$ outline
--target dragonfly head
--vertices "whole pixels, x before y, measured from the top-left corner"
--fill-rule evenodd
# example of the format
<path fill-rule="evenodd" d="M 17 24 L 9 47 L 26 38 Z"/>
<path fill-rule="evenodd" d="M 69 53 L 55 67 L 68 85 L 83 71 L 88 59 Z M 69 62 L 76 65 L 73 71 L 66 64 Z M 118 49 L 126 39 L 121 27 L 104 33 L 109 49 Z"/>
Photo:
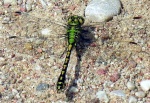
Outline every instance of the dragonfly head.
<path fill-rule="evenodd" d="M 84 22 L 84 18 L 80 16 L 74 15 L 75 16 L 70 16 L 68 19 L 68 25 L 75 26 L 79 26 L 80 25 L 81 26 Z"/>

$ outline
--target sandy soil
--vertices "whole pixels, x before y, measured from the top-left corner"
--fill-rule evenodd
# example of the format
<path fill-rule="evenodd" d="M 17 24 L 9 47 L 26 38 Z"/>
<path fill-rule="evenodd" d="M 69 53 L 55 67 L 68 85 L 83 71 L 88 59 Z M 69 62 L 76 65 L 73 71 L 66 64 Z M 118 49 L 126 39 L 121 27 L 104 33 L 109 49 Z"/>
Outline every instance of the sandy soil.
<path fill-rule="evenodd" d="M 87 0 L 82 1 L 74 0 L 68 2 L 64 0 L 59 2 L 60 3 L 53 2 L 50 6 L 43 9 L 41 4 L 37 2 L 32 10 L 21 14 L 15 12 L 20 10 L 20 5 L 8 6 L 4 5 L 0 7 L 0 102 L 3 103 L 63 103 L 67 102 L 74 103 L 101 103 L 105 101 L 100 101 L 96 96 L 97 91 L 105 91 L 109 99 L 109 103 L 128 103 L 128 97 L 133 96 L 139 101 L 136 103 L 150 103 L 150 92 L 142 92 L 146 95 L 144 97 L 136 96 L 135 93 L 142 90 L 139 84 L 141 80 L 145 80 L 150 79 L 150 7 L 150 0 L 121 0 L 123 6 L 121 12 L 118 16 L 114 16 L 113 19 L 105 23 L 101 23 L 94 25 L 88 25 L 84 24 L 83 29 L 90 31 L 83 36 L 83 41 L 81 49 L 81 61 L 78 62 L 75 49 L 73 50 L 67 72 L 66 89 L 64 92 L 58 94 L 56 91 L 56 83 L 62 67 L 65 57 L 66 40 L 62 38 L 66 32 L 65 23 L 66 25 L 66 19 L 71 13 L 84 16 L 84 10 L 89 1 Z M 110 93 L 115 90 L 122 90 L 126 96 L 122 97 L 116 96 Z M 134 90 L 129 90 L 126 85 L 128 81 L 133 82 L 136 87 Z M 44 90 L 37 89 L 41 82 L 48 85 Z M 46 34 L 42 34 L 41 31 L 46 31 Z"/>

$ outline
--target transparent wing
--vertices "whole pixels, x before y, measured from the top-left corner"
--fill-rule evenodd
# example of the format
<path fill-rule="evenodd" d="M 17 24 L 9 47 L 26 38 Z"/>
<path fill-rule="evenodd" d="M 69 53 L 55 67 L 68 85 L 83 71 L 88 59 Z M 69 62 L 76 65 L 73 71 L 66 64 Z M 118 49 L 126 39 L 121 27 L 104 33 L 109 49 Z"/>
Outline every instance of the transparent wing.
<path fill-rule="evenodd" d="M 63 37 L 66 32 L 66 28 L 64 26 L 60 25 L 58 25 L 62 23 L 53 22 L 49 19 L 38 18 L 38 14 L 40 13 L 34 14 L 22 13 L 21 15 L 17 16 L 16 17 L 15 13 L 11 12 L 1 18 L 2 31 L 1 36 L 2 39 L 5 39 L 5 43 L 6 47 L 11 46 L 9 49 L 9 50 L 24 54 L 28 54 L 33 55 L 33 53 L 29 52 L 31 50 L 35 54 L 40 51 L 37 50 L 40 48 L 46 53 L 50 51 L 47 51 L 51 48 L 53 50 L 50 50 L 51 54 L 55 54 L 55 53 L 59 55 L 60 54 L 64 51 L 64 47 L 66 44 L 66 43 L 65 39 L 61 39 L 61 37 Z"/>

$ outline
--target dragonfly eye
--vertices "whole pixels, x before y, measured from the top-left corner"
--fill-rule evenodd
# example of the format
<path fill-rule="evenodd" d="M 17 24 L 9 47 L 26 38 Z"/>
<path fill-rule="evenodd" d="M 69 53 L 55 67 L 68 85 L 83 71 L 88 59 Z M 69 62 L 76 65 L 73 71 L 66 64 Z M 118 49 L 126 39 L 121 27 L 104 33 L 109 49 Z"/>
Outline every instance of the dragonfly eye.
<path fill-rule="evenodd" d="M 84 20 L 81 16 L 79 19 L 80 24 L 82 25 L 84 22 Z"/>
<path fill-rule="evenodd" d="M 72 20 L 72 18 L 68 18 L 68 22 L 69 24 Z"/>
<path fill-rule="evenodd" d="M 71 25 L 81 25 L 85 22 L 84 21 L 83 17 L 79 16 L 75 16 L 77 15 L 73 16 L 70 16 L 68 19 L 68 24 Z"/>

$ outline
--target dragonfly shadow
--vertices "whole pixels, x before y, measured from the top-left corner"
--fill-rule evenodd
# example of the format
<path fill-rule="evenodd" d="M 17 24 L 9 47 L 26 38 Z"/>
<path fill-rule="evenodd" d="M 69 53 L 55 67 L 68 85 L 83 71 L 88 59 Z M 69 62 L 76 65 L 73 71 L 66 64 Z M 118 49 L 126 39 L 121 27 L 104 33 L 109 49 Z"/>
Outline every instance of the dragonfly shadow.
<path fill-rule="evenodd" d="M 77 81 L 80 77 L 81 62 L 82 58 L 82 57 L 87 50 L 88 48 L 91 44 L 92 43 L 95 41 L 94 34 L 91 32 L 89 31 L 93 31 L 95 28 L 96 27 L 87 26 L 85 27 L 83 27 L 83 29 L 81 33 L 79 38 L 80 38 L 77 44 L 76 45 L 77 62 L 75 68 L 75 73 L 74 78 L 70 83 L 69 87 L 66 91 L 65 93 L 68 101 L 72 101 L 75 95 L 76 89 L 77 87 L 78 89 Z"/>

